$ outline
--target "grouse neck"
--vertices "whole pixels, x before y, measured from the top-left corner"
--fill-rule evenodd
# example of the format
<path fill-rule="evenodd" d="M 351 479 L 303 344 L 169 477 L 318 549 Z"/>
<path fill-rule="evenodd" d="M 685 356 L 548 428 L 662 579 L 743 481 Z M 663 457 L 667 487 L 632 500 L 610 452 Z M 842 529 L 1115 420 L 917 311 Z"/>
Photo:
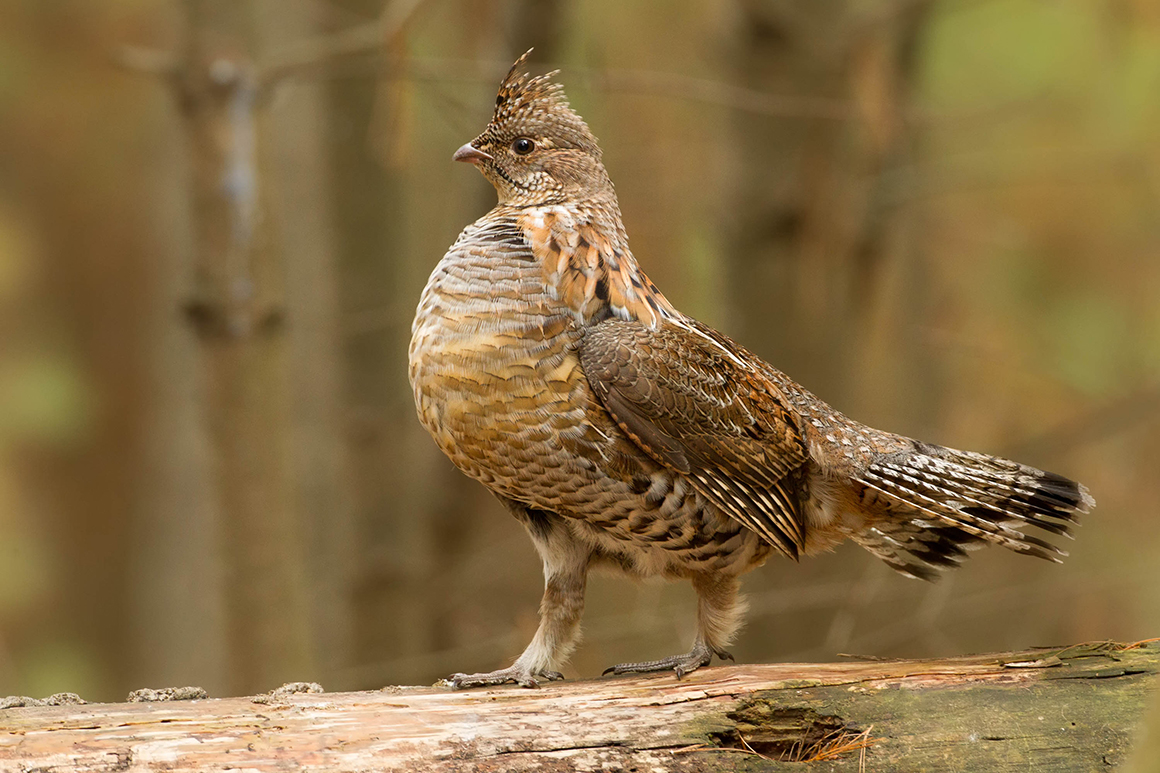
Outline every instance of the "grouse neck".
<path fill-rule="evenodd" d="M 640 268 L 629 249 L 614 196 L 601 201 L 528 207 L 518 211 L 516 219 L 541 269 L 541 278 L 550 296 L 568 308 L 580 325 L 597 324 L 611 317 L 640 322 L 655 330 L 665 319 L 678 319 L 680 315 Z"/>

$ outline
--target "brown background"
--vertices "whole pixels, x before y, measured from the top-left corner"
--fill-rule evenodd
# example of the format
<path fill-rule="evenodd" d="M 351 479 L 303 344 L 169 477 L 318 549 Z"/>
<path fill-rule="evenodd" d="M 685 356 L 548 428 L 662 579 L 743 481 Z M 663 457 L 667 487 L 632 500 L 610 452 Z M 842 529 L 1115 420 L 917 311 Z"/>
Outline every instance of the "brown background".
<path fill-rule="evenodd" d="M 75 691 L 90 699 L 121 699 L 133 687 L 196 683 L 219 695 L 271 689 L 286 680 L 320 680 L 329 690 L 430 682 L 449 672 L 505 666 L 533 632 L 542 576 L 529 540 L 488 493 L 453 470 L 415 420 L 405 364 L 411 317 L 425 278 L 460 229 L 495 201 L 487 182 L 449 156 L 486 124 L 497 81 L 515 55 L 535 44 L 534 68 L 561 67 L 560 81 L 602 142 L 638 260 L 677 306 L 742 341 L 851 417 L 930 441 L 1011 456 L 1085 481 L 1100 503 L 1059 567 L 987 549 L 935 586 L 902 579 L 853 545 L 799 564 L 775 560 L 745 580 L 753 612 L 734 653 L 742 661 L 833 659 L 836 653 L 933 656 L 1104 638 L 1137 639 L 1160 634 L 1160 529 L 1160 12 L 1151 0 L 720 0 L 663 4 L 529 0 L 396 0 L 384 23 L 398 34 L 375 33 L 381 0 L 8 0 L 0 6 L 0 694 Z M 597 577 L 589 588 L 584 641 L 566 674 L 591 677 L 612 663 L 682 652 L 692 637 L 693 595 L 688 587 Z M 272 79 L 243 117 L 254 129 L 251 231 L 235 263 L 212 264 L 214 240 L 236 239 L 205 138 L 230 128 L 189 102 L 212 93 L 211 62 Z M 251 285 L 229 284 L 254 327 L 206 333 L 204 270 L 215 264 L 240 269 Z M 165 70 L 192 73 L 182 100 Z"/>

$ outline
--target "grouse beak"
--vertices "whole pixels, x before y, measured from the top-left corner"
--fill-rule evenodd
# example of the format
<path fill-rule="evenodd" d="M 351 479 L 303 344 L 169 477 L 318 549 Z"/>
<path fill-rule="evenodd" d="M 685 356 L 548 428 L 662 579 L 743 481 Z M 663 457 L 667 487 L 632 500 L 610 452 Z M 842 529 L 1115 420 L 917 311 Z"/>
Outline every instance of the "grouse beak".
<path fill-rule="evenodd" d="M 460 147 L 453 155 L 453 160 L 458 161 L 475 163 L 479 161 L 489 161 L 494 160 L 492 156 L 478 149 L 469 143 Z"/>

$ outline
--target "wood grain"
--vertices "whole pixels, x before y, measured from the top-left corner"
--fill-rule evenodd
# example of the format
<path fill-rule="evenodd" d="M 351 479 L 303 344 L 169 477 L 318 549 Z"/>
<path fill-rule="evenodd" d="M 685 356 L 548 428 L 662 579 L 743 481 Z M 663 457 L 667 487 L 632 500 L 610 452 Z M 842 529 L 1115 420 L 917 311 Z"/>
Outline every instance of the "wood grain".
<path fill-rule="evenodd" d="M 1103 644 L 1063 649 L 933 660 L 734 666 L 702 669 L 680 681 L 666 675 L 556 683 L 537 690 L 510 687 L 454 692 L 444 688 L 391 687 L 371 692 L 274 696 L 261 703 L 252 698 L 9 709 L 0 713 L 0 771 L 222 770 L 430 771 L 615 770 L 802 770 L 799 759 L 822 756 L 810 770 L 1028 770 L 1105 770 L 1125 759 L 1151 690 L 1160 684 L 1160 647 Z"/>

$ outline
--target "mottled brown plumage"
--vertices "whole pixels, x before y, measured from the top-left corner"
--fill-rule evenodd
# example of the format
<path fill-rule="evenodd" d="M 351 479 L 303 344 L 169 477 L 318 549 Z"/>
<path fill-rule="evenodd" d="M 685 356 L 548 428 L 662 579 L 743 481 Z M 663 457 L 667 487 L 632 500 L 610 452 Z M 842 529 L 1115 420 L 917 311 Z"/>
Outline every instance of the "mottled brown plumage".
<path fill-rule="evenodd" d="M 435 269 L 419 303 L 410 351 L 410 375 L 420 418 L 445 453 L 462 471 L 482 482 L 525 524 L 544 563 L 546 583 L 539 630 L 511 668 L 449 678 L 458 687 L 514 682 L 527 686 L 555 678 L 577 635 L 588 567 L 606 562 L 638 576 L 690 578 L 699 596 L 698 634 L 691 652 L 657 661 L 616 666 L 614 672 L 674 670 L 679 676 L 722 656 L 740 623 L 739 576 L 777 552 L 793 558 L 823 551 L 850 537 L 904 574 L 927 579 L 963 560 L 966 550 L 988 543 L 1055 561 L 1062 551 L 1020 530 L 1028 525 L 1065 535 L 1074 516 L 1095 504 L 1082 485 L 1003 459 L 926 444 L 854 423 L 725 336 L 678 312 L 643 273 L 630 253 L 616 198 L 595 139 L 549 76 L 525 76 L 519 59 L 501 85 L 493 118 L 482 134 L 454 155 L 477 165 L 499 192 L 498 206 L 465 230 Z"/>

